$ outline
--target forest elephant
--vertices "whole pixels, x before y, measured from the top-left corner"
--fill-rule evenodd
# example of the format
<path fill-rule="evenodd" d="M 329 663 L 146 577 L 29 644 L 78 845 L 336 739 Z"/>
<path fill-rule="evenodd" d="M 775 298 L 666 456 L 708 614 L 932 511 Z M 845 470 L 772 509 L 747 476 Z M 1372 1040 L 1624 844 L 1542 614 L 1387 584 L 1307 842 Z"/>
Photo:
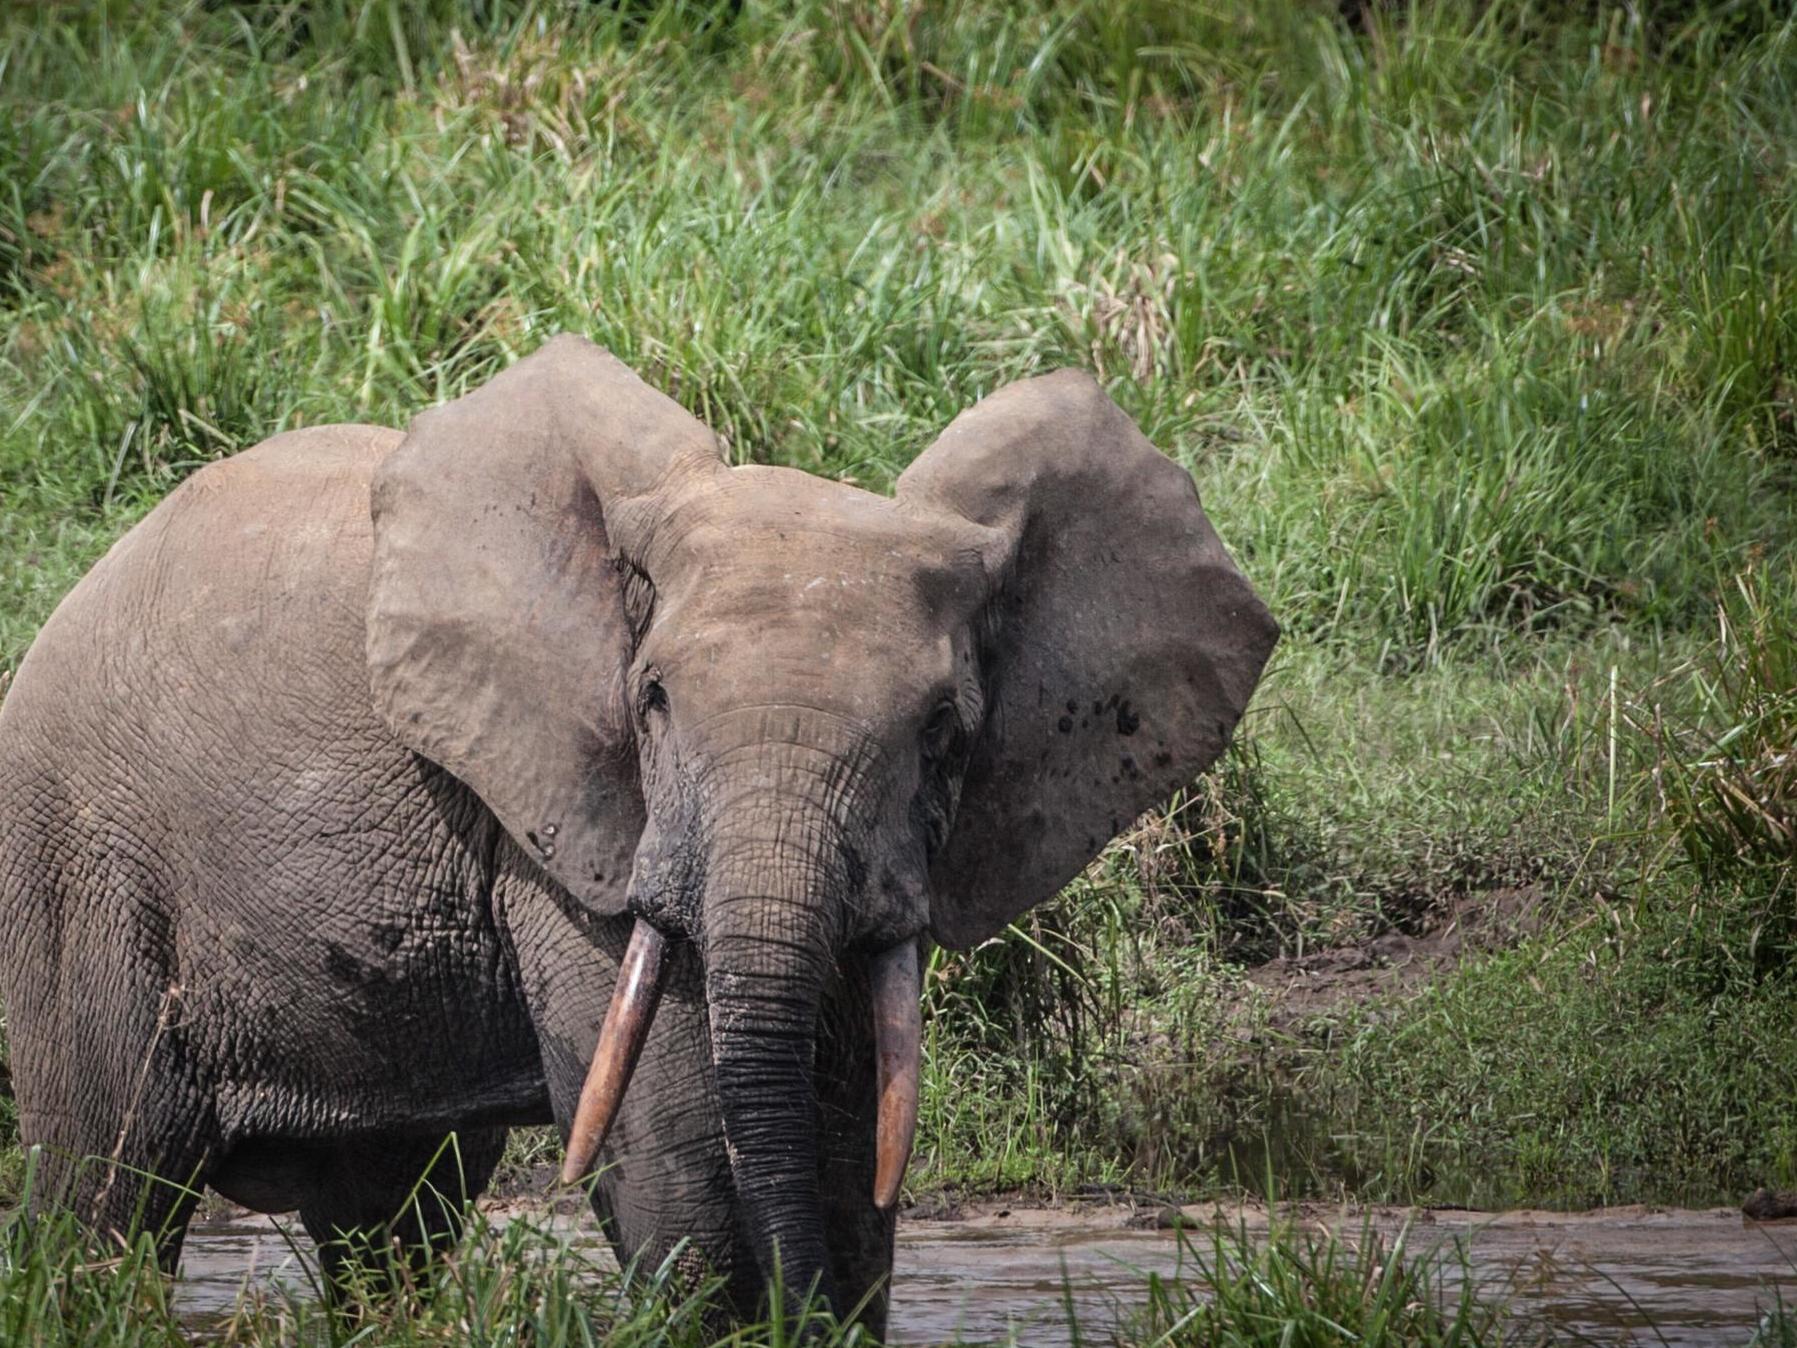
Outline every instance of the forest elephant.
<path fill-rule="evenodd" d="M 897 1198 L 915 1127 L 920 1066 L 919 947 L 975 945 L 1065 884 L 1140 813 L 1191 781 L 1229 742 L 1278 631 L 1211 528 L 1187 471 L 1160 453 L 1087 374 L 1069 370 L 1010 384 L 961 414 L 884 496 L 787 468 L 726 465 L 711 431 L 596 345 L 565 335 L 402 432 L 358 424 L 294 430 L 198 471 L 120 540 L 63 601 L 22 663 L 0 715 L 0 974 L 24 1141 L 43 1144 L 41 1177 L 101 1231 L 150 1222 L 171 1265 L 201 1185 L 258 1211 L 297 1210 L 315 1239 L 370 1226 L 441 1245 L 458 1234 L 454 1213 L 395 1215 L 450 1133 L 460 1152 L 431 1182 L 470 1197 L 487 1183 L 509 1127 L 554 1122 L 618 1252 L 719 1273 L 739 1314 L 755 1313 L 777 1261 L 783 1287 L 883 1325 Z"/>

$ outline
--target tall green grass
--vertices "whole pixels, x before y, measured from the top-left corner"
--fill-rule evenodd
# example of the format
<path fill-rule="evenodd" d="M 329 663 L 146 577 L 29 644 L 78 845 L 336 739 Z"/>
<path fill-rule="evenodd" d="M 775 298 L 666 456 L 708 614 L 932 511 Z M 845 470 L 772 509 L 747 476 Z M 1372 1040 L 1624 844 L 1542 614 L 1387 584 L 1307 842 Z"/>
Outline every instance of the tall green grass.
<path fill-rule="evenodd" d="M 5 658 L 14 659 L 72 566 L 193 465 L 292 424 L 349 417 L 401 422 L 567 326 L 607 343 L 719 427 L 735 453 L 886 483 L 955 409 L 1003 380 L 1069 360 L 1098 368 L 1154 437 L 1197 466 L 1229 534 L 1293 633 L 1382 649 L 1400 666 L 1469 636 L 1611 621 L 1683 626 L 1706 612 L 1714 560 L 1785 538 L 1791 415 L 1793 201 L 1782 151 L 1796 131 L 1791 27 L 1725 43 L 1701 25 L 1668 35 L 1637 22 L 1544 26 L 1524 7 L 1432 5 L 1356 40 L 1323 7 L 1082 5 L 755 8 L 726 24 L 707 5 L 669 4 L 635 20 L 613 7 L 481 6 L 467 12 L 335 0 L 335 4 L 20 10 L 6 20 L 0 221 L 9 323 L 0 358 L 13 554 L 54 552 L 54 578 L 9 575 Z"/>
<path fill-rule="evenodd" d="M 1190 1276 L 1173 1279 L 1150 1278 L 1145 1305 L 1131 1309 L 1122 1341 L 1178 1348 L 1248 1348 L 1252 1345 L 1311 1348 L 1352 1343 L 1375 1348 L 1443 1348 L 1547 1341 L 1545 1334 L 1513 1330 L 1500 1307 L 1480 1303 L 1465 1267 L 1453 1288 L 1444 1276 L 1451 1262 L 1411 1251 L 1406 1230 L 1387 1241 L 1369 1225 L 1349 1236 L 1303 1233 L 1287 1218 L 1276 1222 L 1264 1239 L 1252 1239 L 1245 1228 L 1214 1227 L 1209 1233 L 1180 1232 L 1182 1255 L 1191 1260 Z"/>

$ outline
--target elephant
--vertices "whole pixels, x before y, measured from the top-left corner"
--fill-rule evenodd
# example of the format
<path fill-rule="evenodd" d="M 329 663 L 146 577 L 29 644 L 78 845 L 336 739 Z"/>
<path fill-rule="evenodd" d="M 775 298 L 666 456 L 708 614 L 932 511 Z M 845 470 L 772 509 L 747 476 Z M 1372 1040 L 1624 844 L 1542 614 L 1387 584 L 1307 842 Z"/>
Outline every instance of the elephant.
<path fill-rule="evenodd" d="M 364 1227 L 440 1248 L 458 1237 L 456 1211 L 487 1184 L 510 1127 L 553 1123 L 619 1257 L 673 1261 L 678 1277 L 718 1276 L 735 1316 L 767 1309 L 770 1279 L 882 1331 L 900 1187 L 917 1126 L 923 952 L 980 944 L 1066 884 L 1138 815 L 1186 785 L 1227 747 L 1279 632 L 1206 518 L 1190 473 L 1157 450 L 1090 376 L 1072 368 L 1006 385 L 960 414 L 883 495 L 790 468 L 729 464 L 703 423 L 586 338 L 565 333 L 402 432 L 363 424 L 294 429 L 197 470 L 72 588 L 22 661 L 0 714 L 0 994 L 8 1011 L 20 1128 L 57 1195 L 95 1230 L 153 1227 L 170 1268 L 202 1188 L 257 1211 L 292 1211 L 327 1252 Z M 431 1162 L 442 1211 L 401 1205 Z"/>

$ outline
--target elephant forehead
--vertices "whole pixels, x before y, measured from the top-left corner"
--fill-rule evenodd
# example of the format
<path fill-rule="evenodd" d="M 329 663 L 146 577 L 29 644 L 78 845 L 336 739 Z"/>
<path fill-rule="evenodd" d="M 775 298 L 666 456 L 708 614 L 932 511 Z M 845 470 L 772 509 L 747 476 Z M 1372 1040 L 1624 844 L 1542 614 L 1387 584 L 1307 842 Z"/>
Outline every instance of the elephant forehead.
<path fill-rule="evenodd" d="M 798 486 L 803 495 L 783 504 L 756 499 L 751 510 L 712 500 L 671 516 L 650 574 L 656 593 L 653 624 L 640 652 L 641 661 L 658 669 L 676 700 L 691 716 L 716 716 L 740 705 L 795 702 L 872 727 L 894 713 L 909 715 L 954 673 L 955 633 L 985 594 L 980 557 L 878 497 L 876 507 L 836 509 L 831 495 Z M 792 473 L 796 486 L 809 480 Z"/>
<path fill-rule="evenodd" d="M 890 576 L 876 578 L 833 567 L 827 560 L 800 565 L 726 568 L 681 592 L 659 610 L 645 653 L 666 669 L 682 668 L 714 678 L 725 675 L 768 692 L 818 684 L 840 684 L 858 700 L 867 695 L 887 696 L 886 685 L 940 678 L 952 656 L 952 629 L 921 599 L 919 586 Z"/>
<path fill-rule="evenodd" d="M 810 620 L 861 627 L 858 613 L 874 624 L 904 622 L 901 610 L 955 617 L 941 610 L 969 610 L 985 592 L 985 569 L 982 533 L 939 516 L 916 513 L 883 496 L 793 470 L 755 467 L 737 469 L 672 504 L 656 528 L 645 566 L 660 593 L 686 606 L 766 614 L 800 625 Z"/>

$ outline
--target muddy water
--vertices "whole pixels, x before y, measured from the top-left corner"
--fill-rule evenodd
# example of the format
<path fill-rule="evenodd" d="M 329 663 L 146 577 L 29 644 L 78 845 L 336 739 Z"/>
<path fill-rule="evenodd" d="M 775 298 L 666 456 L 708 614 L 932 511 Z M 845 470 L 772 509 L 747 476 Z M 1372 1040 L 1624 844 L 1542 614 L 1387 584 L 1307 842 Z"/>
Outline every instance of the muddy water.
<path fill-rule="evenodd" d="M 1450 1295 L 1464 1276 L 1526 1320 L 1574 1341 L 1698 1348 L 1749 1342 L 1762 1313 L 1781 1295 L 1786 1305 L 1797 1307 L 1797 1224 L 1748 1225 L 1734 1212 L 1619 1210 L 1596 1214 L 1434 1212 L 1409 1216 L 1410 1248 L 1444 1251 Z M 1125 1209 L 992 1213 L 963 1220 L 902 1222 L 891 1335 L 893 1342 L 920 1346 L 954 1340 L 1042 1345 L 1066 1344 L 1068 1303 L 1088 1332 L 1112 1321 L 1140 1292 L 1146 1274 L 1181 1271 L 1180 1241 L 1173 1232 L 1128 1229 Z M 195 1226 L 187 1245 L 178 1304 L 197 1324 L 228 1310 L 245 1287 L 308 1289 L 300 1253 L 309 1261 L 310 1245 L 290 1224 L 250 1218 Z M 1313 1211 L 1305 1221 L 1359 1239 L 1366 1216 Z M 1373 1213 L 1373 1228 L 1388 1240 L 1404 1227 L 1405 1213 Z M 584 1244 L 590 1237 L 579 1219 L 558 1219 L 557 1227 Z M 1230 1213 L 1253 1233 L 1266 1219 L 1255 1213 Z"/>

